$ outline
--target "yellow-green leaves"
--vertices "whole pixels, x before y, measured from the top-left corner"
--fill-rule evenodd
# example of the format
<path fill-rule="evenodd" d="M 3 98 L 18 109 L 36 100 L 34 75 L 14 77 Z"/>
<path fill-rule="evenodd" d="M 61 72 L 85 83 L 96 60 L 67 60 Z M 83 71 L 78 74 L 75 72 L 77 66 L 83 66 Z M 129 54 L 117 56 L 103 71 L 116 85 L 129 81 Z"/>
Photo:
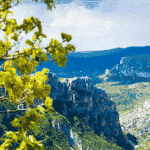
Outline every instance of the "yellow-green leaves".
<path fill-rule="evenodd" d="M 14 65 L 15 65 L 18 70 L 19 68 L 19 70 L 21 74 L 21 75 L 26 74 L 26 75 L 30 73 L 32 73 L 34 67 L 35 69 L 36 65 L 37 67 L 39 63 L 37 61 L 33 60 L 32 59 L 31 62 L 29 58 L 24 58 L 26 57 L 19 56 L 18 58 L 14 60 Z"/>
<path fill-rule="evenodd" d="M 22 23 L 21 25 L 17 27 L 17 31 L 18 30 L 24 29 L 22 30 L 25 31 L 25 35 L 26 34 L 31 31 L 36 27 L 38 28 L 38 32 L 34 32 L 34 37 L 33 35 L 32 39 L 34 42 L 37 38 L 39 41 L 39 37 L 46 38 L 48 37 L 46 35 L 42 33 L 42 26 L 41 21 L 38 20 L 38 18 L 30 17 L 28 19 L 24 19 L 23 21 L 23 25 Z M 33 45 L 31 41 L 27 40 L 27 42 L 26 40 L 27 44 L 31 45 L 32 46 Z"/>
<path fill-rule="evenodd" d="M 15 142 L 16 143 L 18 142 L 18 136 L 19 136 L 18 132 L 12 132 L 12 131 L 6 132 L 6 134 L 5 134 L 7 138 L 9 138 L 9 139 L 4 139 L 4 138 L 1 139 L 5 140 L 5 142 L 0 147 L 1 150 L 5 150 L 6 147 L 7 147 L 7 149 L 10 149 L 10 146 L 12 146 L 13 143 Z M 11 139 L 10 139 L 11 138 Z"/>
<path fill-rule="evenodd" d="M 18 118 L 16 118 L 12 121 L 11 121 L 10 125 L 11 123 L 12 126 L 16 128 L 16 127 L 20 127 L 20 123 L 18 122 L 20 122 Z"/>
<path fill-rule="evenodd" d="M 0 40 L 0 57 L 4 55 L 7 51 L 6 47 L 4 42 Z"/>
<path fill-rule="evenodd" d="M 0 40 L 0 58 L 2 56 L 6 56 L 8 50 L 11 49 L 11 42 L 10 41 L 6 41 L 4 44 L 4 42 Z"/>
<path fill-rule="evenodd" d="M 40 58 L 39 57 L 40 62 L 43 61 L 48 61 L 49 59 L 45 53 L 43 51 L 42 54 Z"/>
<path fill-rule="evenodd" d="M 39 111 L 43 114 L 44 114 L 45 110 L 42 106 L 40 106 L 36 109 Z"/>
<path fill-rule="evenodd" d="M 45 83 L 48 79 L 47 75 L 45 75 L 49 70 L 44 68 L 41 72 L 36 72 L 35 76 L 32 76 L 31 78 L 32 88 L 31 88 L 33 92 L 35 98 L 39 99 L 43 99 L 44 101 L 44 97 L 47 97 L 50 93 L 50 89 L 51 91 L 50 85 L 46 85 Z"/>
<path fill-rule="evenodd" d="M 2 17 L 4 18 L 8 17 L 7 13 L 9 12 L 6 10 L 2 13 Z"/>
<path fill-rule="evenodd" d="M 10 8 L 11 8 L 10 1 L 11 3 L 11 0 L 3 1 L 5 0 L 1 1 L 0 2 L 1 9 L 0 10 L 3 10 L 4 11 Z"/>
<path fill-rule="evenodd" d="M 49 97 L 46 97 L 45 103 L 48 110 L 49 111 L 54 110 L 52 107 L 53 100 Z"/>
<path fill-rule="evenodd" d="M 34 43 L 28 39 L 24 42 L 30 46 L 34 46 Z"/>
<path fill-rule="evenodd" d="M 62 67 L 65 67 L 65 64 L 68 60 L 66 56 L 68 56 L 68 51 L 72 51 L 73 52 L 75 51 L 75 47 L 74 46 L 69 44 L 64 48 L 60 42 L 58 42 L 58 40 L 52 38 L 49 45 L 46 49 L 47 49 L 47 52 L 51 54 L 51 58 L 54 59 L 54 65 L 57 61 L 58 62 L 58 66 L 60 67 L 64 66 Z M 71 41 L 71 36 L 64 33 L 62 34 L 61 34 L 64 39 L 66 38 L 68 41 L 69 37 Z"/>
<path fill-rule="evenodd" d="M 13 33 L 16 29 L 18 25 L 17 24 L 16 19 L 8 19 L 6 22 L 5 28 L 2 30 L 5 31 L 5 35 L 9 35 Z"/>
<path fill-rule="evenodd" d="M 27 103 L 30 107 L 31 104 L 34 104 L 34 99 L 33 95 L 30 90 L 26 90 L 26 92 L 24 92 L 26 96 L 25 97 L 26 105 Z M 29 95 L 28 93 L 29 91 Z"/>
<path fill-rule="evenodd" d="M 4 65 L 4 69 L 5 71 L 3 75 L 3 81 L 5 84 L 6 93 L 7 92 L 9 92 L 9 97 L 11 102 L 13 99 L 13 102 L 17 103 L 17 99 L 20 99 L 22 95 L 23 87 L 22 81 L 19 77 L 16 72 L 16 68 L 13 68 L 12 65 L 12 61 L 8 60 L 10 61 L 6 61 L 3 65 Z"/>
<path fill-rule="evenodd" d="M 0 1 L 0 28 L 5 34 L 4 41 L 0 40 L 0 58 L 5 59 L 5 63 L 2 64 L 3 71 L 0 72 L 0 87 L 4 85 L 6 93 L 7 91 L 9 95 L 9 100 L 19 104 L 24 101 L 29 108 L 25 116 L 21 116 L 20 118 L 15 118 L 11 123 L 12 127 L 17 127 L 19 128 L 18 132 L 10 132 L 6 134 L 5 142 L 0 146 L 0 150 L 9 149 L 13 142 L 17 142 L 19 144 L 19 148 L 15 147 L 16 150 L 26 150 L 30 149 L 39 150 L 44 149 L 43 145 L 37 141 L 33 135 L 28 135 L 28 130 L 33 131 L 36 136 L 39 131 L 38 126 L 40 122 L 39 119 L 45 119 L 45 109 L 41 106 L 35 108 L 31 108 L 31 105 L 34 104 L 34 99 L 39 99 L 43 100 L 44 104 L 46 105 L 47 109 L 51 114 L 53 109 L 54 110 L 52 106 L 53 100 L 49 97 L 51 89 L 51 87 L 45 83 L 48 79 L 47 72 L 48 74 L 49 70 L 44 68 L 41 72 L 36 72 L 36 74 L 32 76 L 33 71 L 36 71 L 36 66 L 38 66 L 40 61 L 48 61 L 49 59 L 46 54 L 51 54 L 51 56 L 54 60 L 54 63 L 58 62 L 59 67 L 65 66 L 65 65 L 69 51 L 75 51 L 75 47 L 69 44 L 65 47 L 57 40 L 52 38 L 49 45 L 45 48 L 47 53 L 44 52 L 40 45 L 42 38 L 47 38 L 47 36 L 42 33 L 42 25 L 41 21 L 37 18 L 32 17 L 24 18 L 23 23 L 18 26 L 15 19 L 8 19 L 8 13 L 13 13 L 7 9 L 11 8 L 11 2 L 19 2 L 16 0 L 6 0 L 4 1 Z M 23 37 L 20 39 L 20 35 L 24 30 L 26 35 L 34 29 L 36 30 L 31 40 L 28 39 L 24 42 L 31 47 L 26 49 L 23 48 L 21 53 L 19 50 L 15 49 L 15 55 L 8 55 L 8 53 L 11 49 L 13 47 L 18 43 L 18 47 Z M 68 43 L 72 39 L 71 35 L 62 32 L 61 35 L 63 42 L 67 41 Z M 55 4 L 53 0 L 43 0 L 47 4 L 47 8 L 51 10 L 52 6 Z M 14 46 L 11 44 L 10 39 L 15 41 Z M 20 77 L 16 72 L 18 69 Z M 38 44 L 36 46 L 37 40 Z"/>
<path fill-rule="evenodd" d="M 15 142 L 18 142 L 18 137 L 17 139 L 18 134 L 16 132 L 8 131 L 10 132 L 6 132 L 6 136 L 10 138 Z"/>
<path fill-rule="evenodd" d="M 26 144 L 25 140 L 22 140 L 20 144 L 19 148 L 15 149 L 18 150 L 24 150 L 26 146 Z"/>
<path fill-rule="evenodd" d="M 27 149 L 31 149 L 40 150 L 44 150 L 43 145 L 44 144 L 42 144 L 36 140 L 34 136 L 32 135 L 30 135 L 30 136 L 26 138 L 26 145 Z"/>
<path fill-rule="evenodd" d="M 8 150 L 11 145 L 12 145 L 13 141 L 12 139 L 7 139 L 6 138 L 5 143 L 3 143 L 0 147 L 1 150 L 6 150 L 6 146 Z"/>
<path fill-rule="evenodd" d="M 31 17 L 29 17 L 28 20 L 26 19 L 23 20 L 23 23 L 20 27 L 25 31 L 25 35 L 26 34 L 30 31 L 34 29 L 35 27 L 33 23 L 33 19 L 32 21 Z"/>
<path fill-rule="evenodd" d="M 58 66 L 61 67 L 63 67 L 61 66 L 65 67 L 65 63 L 69 60 L 64 56 L 60 55 L 54 62 L 56 63 L 56 60 L 58 62 Z"/>
<path fill-rule="evenodd" d="M 62 39 L 67 41 L 67 42 L 71 41 L 72 37 L 71 35 L 67 34 L 62 32 L 61 35 Z"/>
<path fill-rule="evenodd" d="M 0 74 L 0 88 L 4 83 L 4 79 L 3 81 L 4 77 L 4 72 L 1 71 Z"/>
<path fill-rule="evenodd" d="M 22 134 L 26 133 L 28 130 L 29 128 L 29 130 L 33 130 L 35 134 L 38 134 L 39 132 L 38 126 L 39 120 L 40 118 L 45 119 L 45 116 L 42 114 L 40 114 L 38 113 L 36 108 L 30 108 L 30 109 L 27 113 L 26 111 L 26 115 L 19 118 L 20 122 L 20 125 Z"/>
<path fill-rule="evenodd" d="M 67 50 L 73 52 L 75 51 L 75 47 L 73 45 L 69 44 L 67 44 L 65 48 Z"/>
<path fill-rule="evenodd" d="M 10 139 L 3 139 L 5 140 L 5 144 L 4 142 L 0 147 L 1 150 L 4 150 L 2 149 L 6 150 L 5 149 L 6 146 L 8 150 L 14 141 L 16 143 L 20 141 L 20 144 L 18 148 L 14 147 L 17 149 L 15 150 L 27 150 L 32 149 L 43 150 L 43 148 L 44 148 L 42 143 L 38 142 L 33 135 L 26 136 L 26 133 L 23 137 L 21 134 L 21 132 L 15 132 L 9 131 L 11 132 L 6 132 L 6 137 L 8 138 L 12 138 Z"/>
<path fill-rule="evenodd" d="M 1 25 L 0 23 L 0 29 L 3 27 L 2 23 Z"/>
<path fill-rule="evenodd" d="M 35 33 L 32 38 L 33 41 L 37 40 L 36 39 Z"/>
<path fill-rule="evenodd" d="M 42 49 L 33 49 L 31 55 L 31 56 L 34 60 L 36 57 L 40 57 L 42 54 Z"/>
<path fill-rule="evenodd" d="M 11 39 L 15 40 L 13 41 L 18 41 L 18 34 L 16 33 L 13 34 L 15 35 L 11 35 Z"/>

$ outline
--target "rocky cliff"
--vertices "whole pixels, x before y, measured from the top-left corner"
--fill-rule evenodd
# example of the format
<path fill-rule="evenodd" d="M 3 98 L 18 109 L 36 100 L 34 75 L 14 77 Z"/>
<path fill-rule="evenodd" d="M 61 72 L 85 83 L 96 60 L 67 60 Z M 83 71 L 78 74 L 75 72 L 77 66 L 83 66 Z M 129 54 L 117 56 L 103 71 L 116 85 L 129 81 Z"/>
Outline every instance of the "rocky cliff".
<path fill-rule="evenodd" d="M 126 115 L 122 115 L 120 119 L 120 122 L 122 127 L 121 127 L 123 131 L 129 134 L 133 134 L 138 138 L 140 142 L 139 143 L 140 146 L 145 147 L 147 143 L 148 141 L 149 143 L 150 133 L 149 127 L 150 125 L 150 101 L 148 100 L 144 102 L 145 103 L 140 105 L 142 106 L 136 107 L 136 109 L 131 113 L 126 113 Z"/>
<path fill-rule="evenodd" d="M 106 78 L 106 81 L 124 81 L 130 83 L 140 82 L 140 81 L 144 82 L 150 81 L 150 55 L 139 55 L 135 56 L 132 56 L 122 57 L 120 61 L 120 64 L 115 65 L 112 69 L 109 70 L 109 74 L 107 70 L 103 76 L 107 77 Z M 103 78 L 102 75 L 101 77 Z"/>
<path fill-rule="evenodd" d="M 72 124 L 73 124 L 74 120 L 73 121 L 74 116 L 76 116 L 82 120 L 85 123 L 90 126 L 93 131 L 98 135 L 104 134 L 104 136 L 108 137 L 108 140 L 112 138 L 116 140 L 117 145 L 118 145 L 127 150 L 134 149 L 129 142 L 126 136 L 124 135 L 123 135 L 119 121 L 119 115 L 117 111 L 116 112 L 116 107 L 115 103 L 111 101 L 107 94 L 104 90 L 98 89 L 92 85 L 91 86 L 90 80 L 88 77 L 84 78 L 75 78 L 70 81 L 69 80 L 65 80 L 61 83 L 58 79 L 56 75 L 51 73 L 48 73 L 49 81 L 46 83 L 51 85 L 51 92 L 50 97 L 53 98 L 53 106 L 56 111 L 67 117 Z"/>
<path fill-rule="evenodd" d="M 64 116 L 70 121 L 73 126 L 74 122 L 74 117 L 76 116 L 83 122 L 89 126 L 98 136 L 103 135 L 107 137 L 108 138 L 107 140 L 115 139 L 117 145 L 125 149 L 126 150 L 131 150 L 135 148 L 129 143 L 127 136 L 125 136 L 122 132 L 122 130 L 119 121 L 119 115 L 117 111 L 116 112 L 116 107 L 115 103 L 111 101 L 107 94 L 104 90 L 96 88 L 90 83 L 90 79 L 88 77 L 82 78 L 77 78 L 77 77 L 70 80 L 65 80 L 61 82 L 59 81 L 57 76 L 54 74 L 49 72 L 47 75 L 48 75 L 49 79 L 46 84 L 50 84 L 51 88 L 51 92 L 50 97 L 53 98 L 53 106 L 55 110 Z M 71 131 L 70 127 L 65 127 L 65 129 L 63 125 L 57 123 L 58 128 L 58 129 L 63 131 L 70 141 L 72 141 L 71 143 L 81 149 L 81 143 L 80 139 L 76 140 L 75 140 L 77 136 L 75 136 L 75 133 Z M 35 103 L 41 103 L 40 100 L 35 100 Z M 87 130 L 81 126 L 82 130 L 82 131 Z"/>

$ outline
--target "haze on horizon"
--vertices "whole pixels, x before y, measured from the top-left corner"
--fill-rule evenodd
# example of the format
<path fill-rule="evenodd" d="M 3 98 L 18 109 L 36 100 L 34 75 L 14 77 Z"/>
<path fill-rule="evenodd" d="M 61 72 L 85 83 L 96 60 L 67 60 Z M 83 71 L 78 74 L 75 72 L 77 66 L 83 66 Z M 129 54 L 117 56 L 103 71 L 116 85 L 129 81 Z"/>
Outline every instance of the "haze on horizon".
<path fill-rule="evenodd" d="M 55 0 L 56 8 L 51 11 L 46 11 L 46 4 L 39 2 L 32 2 L 32 0 L 25 0 L 20 4 L 10 9 L 14 14 L 13 18 L 17 19 L 18 24 L 22 23 L 23 19 L 32 16 L 39 18 L 41 20 L 42 24 L 43 33 L 47 34 L 47 39 L 43 39 L 42 46 L 47 46 L 52 38 L 56 39 L 62 42 L 61 36 L 61 32 L 63 32 L 72 35 L 72 39 L 69 43 L 74 45 L 76 48 L 76 52 L 87 51 L 99 51 L 117 48 L 117 47 L 124 48 L 132 46 L 150 46 L 150 30 L 149 26 L 150 22 L 150 0 L 139 0 L 135 1 L 131 0 L 100 0 L 102 1 L 94 0 L 89 1 L 75 0 L 68 0 L 64 1 L 60 0 L 59 5 Z M 33 32 L 25 36 L 18 48 L 19 51 L 22 51 L 21 47 L 27 48 L 24 42 L 27 38 L 32 40 Z M 3 35 L 4 32 L 0 31 L 0 34 Z M 69 44 L 66 41 L 63 45 Z M 1 36 L 0 38 L 2 41 L 3 36 Z"/>

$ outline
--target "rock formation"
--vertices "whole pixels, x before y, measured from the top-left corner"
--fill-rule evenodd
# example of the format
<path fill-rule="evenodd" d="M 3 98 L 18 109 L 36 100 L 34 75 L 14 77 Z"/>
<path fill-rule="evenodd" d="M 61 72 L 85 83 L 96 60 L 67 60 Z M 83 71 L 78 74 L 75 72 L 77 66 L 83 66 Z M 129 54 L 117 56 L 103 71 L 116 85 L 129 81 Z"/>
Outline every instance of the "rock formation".
<path fill-rule="evenodd" d="M 97 88 L 92 85 L 91 86 L 90 80 L 88 77 L 84 78 L 75 78 L 70 81 L 68 80 L 63 81 L 65 82 L 60 82 L 55 74 L 49 72 L 48 75 L 47 73 L 49 79 L 46 83 L 46 84 L 50 84 L 51 88 L 51 93 L 49 96 L 54 99 L 53 100 L 53 106 L 55 110 L 66 117 L 71 122 L 72 126 L 74 122 L 74 116 L 77 116 L 81 121 L 90 126 L 90 127 L 96 134 L 100 136 L 102 134 L 108 138 L 109 139 L 114 138 L 112 139 L 116 140 L 116 144 L 125 149 L 126 150 L 131 150 L 135 148 L 129 143 L 127 136 L 125 136 L 122 132 L 121 127 L 119 121 L 119 115 L 117 111 L 116 112 L 116 107 L 115 103 L 110 100 L 107 94 L 104 90 L 100 89 Z M 73 137 L 75 137 L 75 133 L 74 133 L 67 127 L 63 128 L 63 125 L 59 125 L 59 127 L 58 128 L 65 132 L 65 133 L 70 141 L 72 138 L 72 143 L 74 143 L 74 145 L 79 145 Z M 37 100 L 34 101 L 39 104 L 43 101 Z M 81 148 L 81 144 L 77 147 Z M 83 129 L 82 131 L 86 130 L 82 128 Z M 76 140 L 79 141 L 80 144 L 80 140 Z"/>
<path fill-rule="evenodd" d="M 106 74 L 107 80 L 105 81 L 124 81 L 130 83 L 130 84 L 136 82 L 141 82 L 139 81 L 145 82 L 150 81 L 150 68 L 149 70 L 150 62 L 150 56 L 148 55 L 139 55 L 137 56 L 132 56 L 122 57 L 120 61 L 120 64 L 115 65 L 112 69 L 109 70 L 109 74 Z"/>
<path fill-rule="evenodd" d="M 49 81 L 47 81 L 47 84 L 50 84 L 51 88 L 51 92 L 50 97 L 53 98 L 53 106 L 56 111 L 67 117 L 72 124 L 73 124 L 73 120 L 74 116 L 76 116 L 86 123 L 94 130 L 97 135 L 101 135 L 102 133 L 109 139 L 114 138 L 116 141 L 117 145 L 118 145 L 127 150 L 134 149 L 129 142 L 127 138 L 122 132 L 121 127 L 119 121 L 119 115 L 117 111 L 116 112 L 116 107 L 115 103 L 110 100 L 107 94 L 104 90 L 98 89 L 92 85 L 91 86 L 90 79 L 88 78 L 74 78 L 69 84 L 69 80 L 65 80 L 65 81 L 61 83 L 58 79 L 57 76 L 51 73 L 48 73 Z"/>

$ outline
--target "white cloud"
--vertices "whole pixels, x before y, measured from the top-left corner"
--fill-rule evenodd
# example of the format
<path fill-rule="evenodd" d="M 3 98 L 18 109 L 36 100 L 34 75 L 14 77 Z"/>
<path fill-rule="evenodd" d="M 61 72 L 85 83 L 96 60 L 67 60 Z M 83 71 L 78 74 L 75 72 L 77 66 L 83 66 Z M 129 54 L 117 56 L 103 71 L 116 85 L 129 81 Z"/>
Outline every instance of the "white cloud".
<path fill-rule="evenodd" d="M 72 44 L 76 47 L 76 51 L 82 51 L 103 50 L 110 49 L 118 47 L 122 47 L 124 48 L 130 46 L 144 46 L 149 45 L 150 37 L 149 35 L 150 31 L 149 27 L 150 21 L 150 1 L 148 0 L 131 1 L 131 0 L 122 1 L 118 0 L 103 0 L 99 1 L 98 7 L 94 9 L 89 9 L 85 8 L 85 3 L 81 3 L 81 1 L 74 0 L 73 2 L 66 4 L 56 4 L 56 8 L 52 12 L 46 10 L 46 5 L 39 3 L 26 3 L 13 8 L 14 16 L 20 24 L 23 19 L 31 16 L 38 17 L 42 21 L 43 31 L 47 36 L 47 39 L 43 39 L 42 46 L 48 45 L 51 39 L 51 38 L 55 38 L 61 42 L 62 42 L 61 35 L 61 31 L 72 35 L 72 39 L 69 43 Z M 32 37 L 32 33 L 30 36 L 26 36 L 26 39 Z M 64 43 L 64 47 L 68 43 Z"/>

